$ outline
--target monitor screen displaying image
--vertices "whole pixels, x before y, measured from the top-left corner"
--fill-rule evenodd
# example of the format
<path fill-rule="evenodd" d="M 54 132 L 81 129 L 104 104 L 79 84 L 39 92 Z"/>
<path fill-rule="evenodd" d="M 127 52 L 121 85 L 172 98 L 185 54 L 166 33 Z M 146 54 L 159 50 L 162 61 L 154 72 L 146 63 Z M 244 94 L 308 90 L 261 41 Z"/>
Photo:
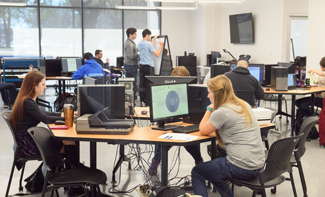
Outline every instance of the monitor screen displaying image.
<path fill-rule="evenodd" d="M 264 66 L 263 64 L 249 64 L 249 67 L 248 67 L 250 74 L 254 76 L 260 83 L 261 84 L 263 84 L 263 80 Z"/>
<path fill-rule="evenodd" d="M 62 65 L 62 73 L 71 73 L 75 72 L 82 66 L 81 59 L 80 57 L 61 57 Z"/>
<path fill-rule="evenodd" d="M 169 84 L 155 85 L 151 85 L 151 101 L 152 99 L 151 106 L 151 119 L 154 123 L 154 121 L 164 120 L 168 120 L 172 118 L 181 117 L 187 116 L 189 112 L 188 104 L 187 83 L 182 84 Z"/>

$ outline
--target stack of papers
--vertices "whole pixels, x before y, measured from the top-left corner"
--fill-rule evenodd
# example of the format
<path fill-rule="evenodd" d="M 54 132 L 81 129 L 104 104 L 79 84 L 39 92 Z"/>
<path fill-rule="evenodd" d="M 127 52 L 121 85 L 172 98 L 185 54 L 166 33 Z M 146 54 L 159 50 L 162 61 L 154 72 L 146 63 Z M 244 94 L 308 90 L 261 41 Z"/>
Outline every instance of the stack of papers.
<path fill-rule="evenodd" d="M 159 137 L 157 138 L 164 139 L 178 140 L 185 141 L 192 141 L 198 138 L 198 136 L 194 136 L 189 134 L 177 133 L 165 133 Z"/>

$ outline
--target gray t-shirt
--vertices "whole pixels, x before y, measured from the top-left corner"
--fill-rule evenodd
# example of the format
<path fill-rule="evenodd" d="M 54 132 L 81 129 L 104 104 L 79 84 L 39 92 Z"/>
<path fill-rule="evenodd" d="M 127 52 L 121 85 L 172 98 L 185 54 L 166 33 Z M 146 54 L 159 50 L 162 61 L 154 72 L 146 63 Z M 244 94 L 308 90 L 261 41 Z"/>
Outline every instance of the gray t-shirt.
<path fill-rule="evenodd" d="M 218 132 L 224 144 L 225 148 L 227 152 L 227 157 L 228 161 L 237 166 L 244 169 L 249 170 L 255 170 L 263 167 L 265 160 L 265 156 L 263 144 L 262 142 L 260 128 L 257 119 L 254 114 L 250 106 L 247 103 L 247 108 L 253 120 L 252 125 L 248 122 L 246 126 L 245 114 L 240 114 L 232 110 L 240 111 L 242 107 L 231 104 L 224 104 L 216 110 L 212 112 L 209 120 L 218 130 Z"/>

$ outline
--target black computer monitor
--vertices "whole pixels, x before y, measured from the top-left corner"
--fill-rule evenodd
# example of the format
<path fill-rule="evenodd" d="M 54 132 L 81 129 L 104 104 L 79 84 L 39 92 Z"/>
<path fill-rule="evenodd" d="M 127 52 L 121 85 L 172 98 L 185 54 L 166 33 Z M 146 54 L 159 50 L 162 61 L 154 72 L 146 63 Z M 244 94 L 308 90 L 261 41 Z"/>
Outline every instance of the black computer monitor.
<path fill-rule="evenodd" d="M 207 97 L 208 93 L 207 86 L 206 84 L 189 84 L 188 87 L 188 98 L 189 112 L 189 116 L 182 119 L 185 122 L 196 124 L 200 123 L 206 111 L 206 107 L 211 104 L 210 100 Z"/>
<path fill-rule="evenodd" d="M 264 68 L 264 64 L 249 64 L 249 67 L 248 67 L 250 74 L 254 76 L 260 83 L 261 84 L 263 84 L 263 80 Z"/>
<path fill-rule="evenodd" d="M 264 79 L 265 77 L 263 85 L 266 86 L 270 86 L 271 84 L 271 67 L 275 66 L 279 66 L 276 64 L 268 64 L 264 65 L 265 74 L 264 75 Z"/>
<path fill-rule="evenodd" d="M 106 84 L 107 80 L 105 75 L 101 76 L 91 76 L 93 77 L 84 76 L 84 84 L 87 85 L 105 84 Z"/>
<path fill-rule="evenodd" d="M 152 128 L 164 130 L 169 129 L 164 126 L 165 122 L 175 118 L 183 117 L 188 116 L 189 112 L 188 105 L 188 91 L 187 93 L 188 88 L 186 83 L 177 84 L 173 83 L 171 84 L 152 84 L 150 87 L 150 94 L 151 100 L 150 115 L 151 113 L 150 120 L 153 122 L 158 122 L 158 127 L 154 127 Z"/>
<path fill-rule="evenodd" d="M 213 51 L 211 51 L 211 64 L 214 64 L 219 63 L 217 61 L 219 57 L 219 52 Z"/>
<path fill-rule="evenodd" d="M 237 66 L 237 62 L 235 63 L 231 63 L 230 66 L 230 71 L 234 70 Z"/>
<path fill-rule="evenodd" d="M 116 60 L 116 67 L 120 68 L 123 67 L 124 63 L 123 65 L 124 59 L 124 57 L 117 57 Z"/>
<path fill-rule="evenodd" d="M 145 94 L 146 104 L 148 107 L 151 103 L 151 99 L 149 93 L 148 93 L 150 89 L 150 84 L 159 84 L 178 83 L 182 83 L 193 84 L 197 84 L 197 77 L 191 76 L 145 76 L 145 82 L 144 80 L 145 90 Z"/>
<path fill-rule="evenodd" d="M 212 78 L 216 76 L 221 75 L 225 73 L 230 71 L 230 66 L 228 65 L 224 65 L 212 64 L 214 65 L 210 65 L 210 71 L 211 75 L 210 77 Z"/>
<path fill-rule="evenodd" d="M 45 76 L 49 77 L 60 76 L 62 75 L 62 64 L 60 59 L 45 59 L 45 64 L 40 66 L 40 72 L 42 72 Z"/>
<path fill-rule="evenodd" d="M 125 118 L 125 86 L 116 84 L 112 85 L 78 85 L 78 115 L 81 116 L 85 114 L 93 114 L 107 107 L 109 108 L 105 112 L 105 114 L 108 118 L 123 119 Z"/>
<path fill-rule="evenodd" d="M 62 65 L 62 72 L 63 74 L 67 74 L 71 73 L 70 74 L 75 72 L 82 66 L 81 59 L 80 57 L 60 57 Z"/>
<path fill-rule="evenodd" d="M 278 66 L 280 66 L 288 68 L 288 74 L 293 73 L 295 74 L 295 64 L 293 63 L 288 63 L 278 62 Z"/>

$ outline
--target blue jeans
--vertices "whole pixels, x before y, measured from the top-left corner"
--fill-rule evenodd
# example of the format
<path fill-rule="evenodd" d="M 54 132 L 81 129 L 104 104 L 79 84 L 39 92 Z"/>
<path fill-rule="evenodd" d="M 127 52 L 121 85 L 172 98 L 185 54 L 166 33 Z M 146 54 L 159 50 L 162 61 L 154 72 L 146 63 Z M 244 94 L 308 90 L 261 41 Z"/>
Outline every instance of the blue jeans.
<path fill-rule="evenodd" d="M 201 158 L 200 148 L 200 144 L 193 144 L 195 145 L 184 146 L 188 153 L 190 153 L 193 158 L 194 158 L 195 162 L 202 162 L 203 160 L 202 156 Z M 161 153 L 162 147 L 160 145 L 156 145 L 155 148 L 155 153 L 153 159 L 160 163 L 161 157 Z M 168 146 L 167 149 L 168 150 L 172 147 L 170 146 Z"/>
<path fill-rule="evenodd" d="M 192 179 L 192 183 L 194 194 L 199 195 L 203 197 L 208 197 L 207 187 L 205 181 L 207 180 L 211 182 L 216 188 L 218 192 L 222 195 L 227 185 L 227 179 L 231 178 L 242 179 L 251 179 L 258 175 L 257 174 L 262 168 L 258 170 L 246 170 L 236 166 L 230 163 L 225 156 L 221 158 L 215 159 L 211 161 L 205 162 L 194 167 L 191 173 Z M 229 187 L 228 188 L 227 193 L 227 197 L 234 197 L 233 193 Z"/>
<path fill-rule="evenodd" d="M 124 64 L 124 68 L 127 74 L 129 74 L 133 76 L 135 80 L 135 86 L 137 83 L 137 79 L 138 65 L 130 65 Z"/>

